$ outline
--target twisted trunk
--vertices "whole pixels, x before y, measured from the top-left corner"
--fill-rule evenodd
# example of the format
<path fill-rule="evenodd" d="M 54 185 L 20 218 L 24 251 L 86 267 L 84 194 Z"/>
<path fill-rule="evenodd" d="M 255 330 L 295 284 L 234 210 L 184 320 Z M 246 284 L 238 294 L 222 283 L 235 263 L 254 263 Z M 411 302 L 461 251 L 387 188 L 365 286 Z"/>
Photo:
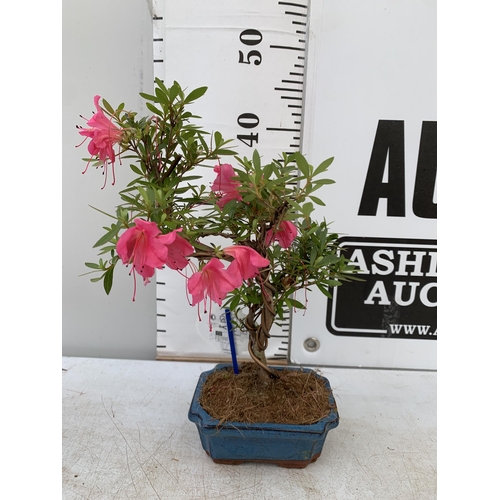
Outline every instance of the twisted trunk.
<path fill-rule="evenodd" d="M 273 301 L 273 297 L 275 290 L 268 280 L 268 272 L 262 272 L 260 276 L 261 280 L 262 304 L 251 304 L 249 308 L 249 312 L 245 320 L 245 325 L 249 333 L 249 353 L 255 363 L 260 367 L 259 376 L 264 385 L 268 385 L 272 378 L 276 378 L 274 372 L 268 367 L 265 352 L 267 348 L 271 330 L 276 314 Z M 259 325 L 255 322 L 260 315 Z"/>

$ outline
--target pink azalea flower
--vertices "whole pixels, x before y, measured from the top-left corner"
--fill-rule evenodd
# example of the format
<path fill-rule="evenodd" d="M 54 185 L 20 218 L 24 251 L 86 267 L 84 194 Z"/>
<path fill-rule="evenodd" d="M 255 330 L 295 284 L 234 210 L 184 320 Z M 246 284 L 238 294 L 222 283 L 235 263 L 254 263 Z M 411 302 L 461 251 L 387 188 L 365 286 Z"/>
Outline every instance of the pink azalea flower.
<path fill-rule="evenodd" d="M 167 234 L 159 236 L 158 239 L 167 247 L 168 251 L 167 257 L 165 264 L 170 268 L 176 270 L 184 269 L 189 262 L 186 257 L 190 255 L 194 252 L 194 249 L 190 243 L 178 234 L 183 229 L 179 228 Z"/>
<path fill-rule="evenodd" d="M 91 139 L 88 146 L 88 150 L 92 157 L 97 156 L 104 166 L 105 172 L 105 178 L 104 187 L 106 183 L 108 161 L 112 166 L 112 172 L 113 178 L 112 185 L 115 181 L 114 166 L 116 156 L 114 149 L 114 145 L 120 142 L 123 134 L 123 130 L 116 126 L 103 112 L 99 105 L 100 96 L 96 95 L 94 101 L 97 111 L 87 123 L 90 128 L 80 128 L 79 134 Z M 87 166 L 84 172 L 85 173 L 89 164 Z"/>
<path fill-rule="evenodd" d="M 193 274 L 188 280 L 188 290 L 193 299 L 192 305 L 196 305 L 203 300 L 206 302 L 207 298 L 215 302 L 221 307 L 222 301 L 230 291 L 234 290 L 238 285 L 225 268 L 222 262 L 216 258 L 212 258 L 201 270 Z"/>
<path fill-rule="evenodd" d="M 155 222 L 150 222 L 139 219 L 135 219 L 135 226 L 129 228 L 122 234 L 117 243 L 116 250 L 124 264 L 132 264 L 132 271 L 134 275 L 134 293 L 133 300 L 135 300 L 135 272 L 139 273 L 144 279 L 144 284 L 148 283 L 155 272 L 155 268 L 162 269 L 165 264 L 174 269 L 183 269 L 188 263 L 186 256 L 193 253 L 194 249 L 190 244 L 177 234 L 181 229 L 175 231 L 166 235 L 162 235 L 160 230 Z"/>
<path fill-rule="evenodd" d="M 222 209 L 226 203 L 232 200 L 242 201 L 242 197 L 237 188 L 242 185 L 235 179 L 236 174 L 233 168 L 230 164 L 222 164 L 214 167 L 214 170 L 217 176 L 211 188 L 212 191 L 221 196 L 217 202 L 217 206 Z"/>
<path fill-rule="evenodd" d="M 273 241 L 277 240 L 282 248 L 288 248 L 297 235 L 297 228 L 292 222 L 288 221 L 282 221 L 278 230 L 276 232 L 272 229 L 267 232 L 265 241 L 266 245 L 270 245 Z"/>
<path fill-rule="evenodd" d="M 257 251 L 247 246 L 240 245 L 225 247 L 223 252 L 235 258 L 228 267 L 228 272 L 233 275 L 238 282 L 240 287 L 243 280 L 253 278 L 260 274 L 259 268 L 267 267 L 270 263 L 269 260 L 260 255 Z"/>

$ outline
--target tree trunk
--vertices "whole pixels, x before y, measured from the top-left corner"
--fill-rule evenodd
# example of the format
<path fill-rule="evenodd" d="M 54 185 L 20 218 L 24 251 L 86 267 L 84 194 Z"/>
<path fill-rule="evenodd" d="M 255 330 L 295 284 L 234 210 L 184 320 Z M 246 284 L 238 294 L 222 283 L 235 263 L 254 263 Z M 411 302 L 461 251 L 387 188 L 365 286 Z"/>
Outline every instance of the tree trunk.
<path fill-rule="evenodd" d="M 254 361 L 260 368 L 259 377 L 264 385 L 268 385 L 272 378 L 276 378 L 276 374 L 267 366 L 267 361 L 265 351 L 268 345 L 268 340 L 270 337 L 270 331 L 273 324 L 276 313 L 274 308 L 273 299 L 274 288 L 267 282 L 267 274 L 261 273 L 262 283 L 262 304 L 252 304 L 249 309 L 249 313 L 245 321 L 246 327 L 249 333 L 249 353 Z M 255 322 L 257 316 L 261 316 L 258 326 Z"/>

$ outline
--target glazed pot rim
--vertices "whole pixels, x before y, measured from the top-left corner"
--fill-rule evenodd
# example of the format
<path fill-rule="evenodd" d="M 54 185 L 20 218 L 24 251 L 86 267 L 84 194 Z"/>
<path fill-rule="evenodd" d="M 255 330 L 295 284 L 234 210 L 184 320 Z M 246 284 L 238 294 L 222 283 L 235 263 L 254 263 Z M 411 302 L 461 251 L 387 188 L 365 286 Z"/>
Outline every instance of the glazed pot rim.
<path fill-rule="evenodd" d="M 219 419 L 212 418 L 200 405 L 199 400 L 204 383 L 209 375 L 215 371 L 233 366 L 229 363 L 219 363 L 213 369 L 201 373 L 196 388 L 190 407 L 189 415 L 189 419 L 193 422 L 197 423 L 206 429 L 232 429 L 237 430 L 250 429 L 284 432 L 290 431 L 321 434 L 325 432 L 326 427 L 331 429 L 337 426 L 339 421 L 338 411 L 333 408 L 328 415 L 317 422 L 312 424 L 300 424 L 266 423 L 261 422 L 253 423 L 249 423 L 230 421 L 226 421 L 221 424 Z M 329 380 L 317 373 L 314 369 L 301 367 L 287 366 L 272 366 L 273 369 L 280 371 L 285 369 L 300 370 L 307 372 L 314 372 L 315 376 L 324 381 L 327 388 L 331 391 Z M 335 400 L 330 391 L 330 402 L 335 405 Z"/>

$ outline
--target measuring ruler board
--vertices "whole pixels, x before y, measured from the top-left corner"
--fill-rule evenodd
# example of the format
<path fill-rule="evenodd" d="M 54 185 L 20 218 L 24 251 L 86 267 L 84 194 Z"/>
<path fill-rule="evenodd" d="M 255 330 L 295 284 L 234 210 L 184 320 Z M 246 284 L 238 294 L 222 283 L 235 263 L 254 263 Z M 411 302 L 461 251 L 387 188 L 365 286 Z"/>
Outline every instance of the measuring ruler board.
<path fill-rule="evenodd" d="M 153 24 L 154 74 L 168 86 L 175 80 L 188 90 L 208 85 L 208 91 L 192 110 L 203 118 L 199 122 L 207 130 L 220 131 L 226 139 L 233 138 L 238 155 L 251 157 L 254 150 L 258 150 L 265 163 L 278 158 L 283 153 L 292 154 L 301 150 L 305 107 L 309 5 L 307 1 L 295 2 L 260 0 L 250 2 L 241 0 L 205 2 L 192 0 L 183 1 L 182 6 L 171 0 L 153 2 L 154 13 Z M 215 358 L 219 355 L 229 356 L 229 344 L 223 310 L 212 305 L 211 329 L 205 316 L 199 322 L 197 312 L 188 304 L 184 280 L 165 270 L 157 273 L 158 358 Z M 291 325 L 289 313 L 282 324 L 273 326 L 267 354 L 270 360 L 288 361 Z M 247 347 L 248 333 L 236 331 L 236 347 L 240 358 L 249 358 Z M 213 180 L 207 177 L 205 183 Z"/>

